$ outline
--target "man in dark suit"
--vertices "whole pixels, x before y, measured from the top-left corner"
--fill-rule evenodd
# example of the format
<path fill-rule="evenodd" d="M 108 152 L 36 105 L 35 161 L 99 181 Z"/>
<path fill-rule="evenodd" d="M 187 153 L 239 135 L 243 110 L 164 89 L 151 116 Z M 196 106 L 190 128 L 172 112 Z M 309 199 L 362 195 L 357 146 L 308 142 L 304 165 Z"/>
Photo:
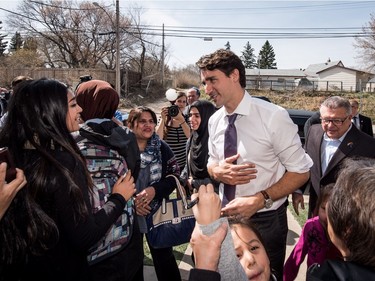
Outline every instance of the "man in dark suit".
<path fill-rule="evenodd" d="M 320 107 L 321 124 L 312 125 L 306 139 L 305 148 L 306 151 L 312 159 L 314 163 L 310 171 L 310 187 L 309 191 L 310 195 L 309 202 L 309 217 L 315 215 L 316 202 L 319 195 L 321 186 L 335 182 L 342 162 L 345 158 L 360 156 L 375 158 L 375 139 L 358 130 L 351 121 L 352 115 L 350 102 L 342 97 L 334 96 L 325 100 Z M 292 196 L 294 209 L 298 212 L 298 205 L 303 203 L 303 197 L 301 193 L 295 192 Z"/>
<path fill-rule="evenodd" d="M 372 122 L 370 118 L 361 114 L 359 114 L 358 110 L 359 108 L 359 104 L 357 100 L 351 100 L 350 103 L 351 103 L 352 111 L 352 121 L 356 126 L 358 129 L 367 134 L 373 137 L 373 131 Z"/>
<path fill-rule="evenodd" d="M 304 134 L 305 138 L 307 138 L 308 132 L 311 126 L 315 124 L 319 124 L 321 123 L 320 116 L 320 111 L 316 111 L 309 119 L 308 118 L 304 125 Z"/>

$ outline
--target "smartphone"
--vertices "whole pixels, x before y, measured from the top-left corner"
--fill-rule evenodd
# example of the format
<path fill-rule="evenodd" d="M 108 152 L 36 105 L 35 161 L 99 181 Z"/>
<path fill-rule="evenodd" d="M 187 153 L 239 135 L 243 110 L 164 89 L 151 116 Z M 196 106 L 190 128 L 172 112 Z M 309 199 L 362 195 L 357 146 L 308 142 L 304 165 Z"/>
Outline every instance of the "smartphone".
<path fill-rule="evenodd" d="M 15 179 L 16 177 L 16 170 L 13 159 L 12 158 L 7 147 L 2 147 L 4 148 L 0 148 L 0 163 L 5 162 L 7 163 L 6 177 L 5 179 L 7 183 L 8 183 Z"/>

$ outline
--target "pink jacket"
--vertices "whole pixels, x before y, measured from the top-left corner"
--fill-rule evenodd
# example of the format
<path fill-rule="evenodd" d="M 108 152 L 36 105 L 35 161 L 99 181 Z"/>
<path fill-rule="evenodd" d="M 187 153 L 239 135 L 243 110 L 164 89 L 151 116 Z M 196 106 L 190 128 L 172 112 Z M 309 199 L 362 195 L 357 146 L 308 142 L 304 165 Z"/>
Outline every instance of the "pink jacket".
<path fill-rule="evenodd" d="M 304 260 L 307 254 L 307 267 L 308 267 L 315 263 L 321 264 L 327 259 L 336 259 L 341 257 L 340 253 L 334 245 L 330 241 L 327 237 L 327 235 L 322 225 L 319 220 L 318 216 L 312 218 L 307 220 L 302 230 L 300 237 L 298 241 L 286 262 L 285 261 L 283 280 L 286 281 L 291 281 L 295 279 L 298 273 L 300 265 L 302 264 Z"/>

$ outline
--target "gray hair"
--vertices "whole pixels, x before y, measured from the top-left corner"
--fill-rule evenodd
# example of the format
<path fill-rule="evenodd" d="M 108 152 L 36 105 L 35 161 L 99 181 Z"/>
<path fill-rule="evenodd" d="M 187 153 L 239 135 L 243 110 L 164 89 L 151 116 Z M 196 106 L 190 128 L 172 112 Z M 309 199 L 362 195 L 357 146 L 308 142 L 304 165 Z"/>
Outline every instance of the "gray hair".
<path fill-rule="evenodd" d="M 346 99 L 339 96 L 333 96 L 328 98 L 321 104 L 320 109 L 321 112 L 322 107 L 327 107 L 325 108 L 333 109 L 344 108 L 346 111 L 347 115 L 349 115 L 352 113 L 350 101 Z"/>

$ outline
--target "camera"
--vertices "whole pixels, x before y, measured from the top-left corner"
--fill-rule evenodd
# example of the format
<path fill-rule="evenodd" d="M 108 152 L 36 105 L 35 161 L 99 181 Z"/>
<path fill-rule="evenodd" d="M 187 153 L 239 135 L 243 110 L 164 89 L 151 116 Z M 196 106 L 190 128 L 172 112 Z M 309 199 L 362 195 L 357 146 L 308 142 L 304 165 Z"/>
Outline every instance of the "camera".
<path fill-rule="evenodd" d="M 82 82 L 86 82 L 92 80 L 92 76 L 90 75 L 84 75 L 79 77 L 80 79 L 81 84 Z"/>
<path fill-rule="evenodd" d="M 179 107 L 177 105 L 173 105 L 169 107 L 168 108 L 168 114 L 170 117 L 174 117 L 178 115 L 179 113 Z"/>

